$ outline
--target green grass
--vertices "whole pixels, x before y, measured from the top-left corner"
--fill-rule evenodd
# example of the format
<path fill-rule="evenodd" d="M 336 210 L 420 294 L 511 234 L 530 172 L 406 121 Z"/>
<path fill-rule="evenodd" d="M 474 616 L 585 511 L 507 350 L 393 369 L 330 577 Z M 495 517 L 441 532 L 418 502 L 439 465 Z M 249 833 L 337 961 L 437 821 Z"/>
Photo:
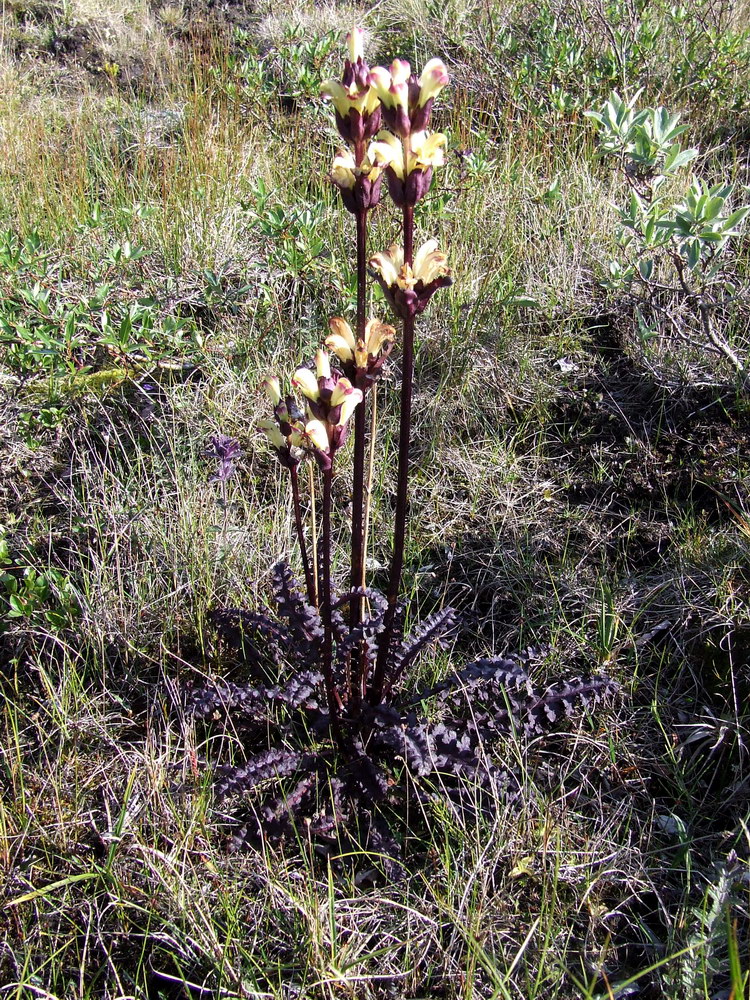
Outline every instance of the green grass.
<path fill-rule="evenodd" d="M 258 383 L 267 372 L 290 372 L 315 346 L 329 316 L 352 308 L 351 229 L 324 177 L 336 144 L 326 109 L 305 97 L 291 114 L 277 104 L 294 64 L 284 26 L 318 37 L 338 25 L 337 11 L 300 5 L 284 14 L 259 8 L 235 31 L 219 16 L 193 6 L 122 8 L 89 59 L 51 44 L 82 24 L 103 30 L 97 5 L 7 4 L 0 29 L 0 229 L 40 240 L 31 265 L 0 267 L 0 293 L 5 301 L 38 282 L 66 307 L 84 302 L 106 281 L 114 309 L 148 298 L 155 328 L 149 350 L 125 355 L 84 340 L 92 378 L 15 367 L 8 352 L 0 356 L 0 523 L 8 550 L 0 569 L 0 985 L 3 998 L 299 997 L 608 998 L 636 984 L 641 995 L 691 999 L 745 995 L 748 972 L 748 658 L 750 651 L 748 532 L 748 404 L 719 360 L 673 343 L 638 343 L 631 309 L 599 286 L 614 252 L 614 207 L 624 187 L 595 156 L 595 137 L 580 112 L 621 82 L 603 76 L 603 16 L 628 36 L 626 5 L 562 10 L 560 29 L 543 12 L 534 37 L 522 7 L 457 1 L 449 6 L 384 4 L 361 10 L 374 55 L 445 56 L 456 81 L 437 114 L 453 148 L 440 182 L 451 198 L 431 200 L 418 218 L 419 239 L 438 234 L 457 279 L 419 322 L 414 426 L 415 468 L 405 587 L 416 616 L 452 602 L 466 617 L 457 646 L 420 667 L 431 678 L 464 657 L 548 644 L 550 673 L 607 668 L 623 685 L 619 703 L 569 727 L 544 748 L 516 736 L 486 753 L 519 769 L 527 795 L 481 819 L 453 814 L 442 795 L 411 795 L 402 831 L 409 875 L 392 886 L 367 850 L 327 860 L 300 834 L 282 850 L 226 854 L 226 826 L 210 798 L 211 768 L 243 755 L 241 732 L 197 729 L 182 709 L 186 690 L 223 668 L 207 618 L 212 608 L 264 604 L 269 567 L 294 552 L 291 507 L 282 478 L 254 427 L 266 407 Z M 631 60 L 627 85 L 685 114 L 703 148 L 703 175 L 745 182 L 742 130 L 749 118 L 742 9 L 730 12 L 737 48 L 716 65 L 714 87 L 677 79 L 685 37 L 701 47 L 718 11 L 702 6 L 686 26 L 653 8 L 665 27 L 657 45 Z M 371 557 L 386 563 L 395 476 L 398 352 L 381 390 Z M 245 457 L 223 500 L 204 447 L 217 431 L 239 437 Z M 747 239 L 732 262 L 742 291 L 734 342 L 747 353 Z M 555 44 L 583 17 L 584 68 L 565 68 Z M 154 143 L 150 113 L 166 108 L 180 112 L 177 136 Z M 397 231 L 386 203 L 373 225 L 372 247 L 386 247 Z M 346 522 L 348 458 L 334 487 L 337 523 Z M 524 54 L 539 63 L 539 36 L 553 47 L 531 80 L 518 69 Z M 555 81 L 580 103 L 561 113 L 549 96 Z M 128 263 L 111 256 L 126 239 L 146 253 Z M 182 345 L 165 335 L 169 318 L 188 324 Z M 314 221 L 293 231 L 298 208 L 309 208 Z M 537 309 L 513 304 L 520 294 L 533 295 Z M 504 26 L 520 48 L 501 49 Z M 335 558 L 344 571 L 344 529 Z M 314 72 L 336 68 L 337 53 Z"/>

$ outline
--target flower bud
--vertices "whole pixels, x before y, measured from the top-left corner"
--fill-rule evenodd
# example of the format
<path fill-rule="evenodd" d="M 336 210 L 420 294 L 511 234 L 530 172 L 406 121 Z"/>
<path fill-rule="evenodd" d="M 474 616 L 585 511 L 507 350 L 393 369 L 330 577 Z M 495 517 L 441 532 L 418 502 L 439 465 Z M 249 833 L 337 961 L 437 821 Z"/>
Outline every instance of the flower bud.
<path fill-rule="evenodd" d="M 273 447 L 277 449 L 281 449 L 287 445 L 287 441 L 275 421 L 269 420 L 260 420 L 257 425 L 264 433 Z"/>
<path fill-rule="evenodd" d="M 363 44 L 364 36 L 362 29 L 355 27 L 346 35 L 346 42 L 349 56 L 349 60 L 352 64 L 364 58 L 364 48 Z"/>
<path fill-rule="evenodd" d="M 441 59 L 433 58 L 425 66 L 419 78 L 419 96 L 416 104 L 422 108 L 429 100 L 433 100 L 442 89 L 449 83 L 450 79 L 445 65 Z"/>
<path fill-rule="evenodd" d="M 273 406 L 277 406 L 281 401 L 280 383 L 278 378 L 270 376 L 264 378 L 261 384 L 265 390 Z"/>
<path fill-rule="evenodd" d="M 320 348 L 316 353 L 315 357 L 316 373 L 318 379 L 331 379 L 331 370 L 329 358 L 327 353 Z"/>

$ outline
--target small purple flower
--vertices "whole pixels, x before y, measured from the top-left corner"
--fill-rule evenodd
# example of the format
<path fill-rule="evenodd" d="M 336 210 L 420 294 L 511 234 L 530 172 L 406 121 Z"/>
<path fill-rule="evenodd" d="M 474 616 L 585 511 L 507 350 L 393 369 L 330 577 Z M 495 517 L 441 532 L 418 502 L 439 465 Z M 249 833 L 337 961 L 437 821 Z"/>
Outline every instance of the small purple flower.
<path fill-rule="evenodd" d="M 237 440 L 226 435 L 216 434 L 210 438 L 207 454 L 218 460 L 218 467 L 216 473 L 210 477 L 210 482 L 218 481 L 225 482 L 236 472 L 235 462 L 242 456 L 242 450 Z"/>

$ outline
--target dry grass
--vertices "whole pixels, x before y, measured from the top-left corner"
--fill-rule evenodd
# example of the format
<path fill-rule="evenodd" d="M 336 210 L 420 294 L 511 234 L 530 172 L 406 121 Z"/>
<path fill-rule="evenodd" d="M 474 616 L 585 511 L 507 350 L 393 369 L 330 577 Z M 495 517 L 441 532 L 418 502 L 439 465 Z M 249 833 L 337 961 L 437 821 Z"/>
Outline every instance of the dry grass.
<path fill-rule="evenodd" d="M 3 296 L 40 281 L 68 301 L 80 301 L 105 281 L 124 302 L 152 299 L 156 317 L 187 320 L 200 343 L 185 369 L 109 356 L 125 373 L 81 391 L 2 362 L 0 523 L 10 554 L 0 573 L 54 572 L 48 592 L 19 617 L 8 616 L 8 578 L 1 576 L 0 885 L 0 992 L 7 997 L 288 997 L 612 998 L 634 983 L 643 995 L 699 1000 L 740 995 L 748 960 L 747 716 L 750 584 L 747 541 L 748 405 L 715 362 L 673 345 L 642 347 L 633 336 L 633 315 L 598 285 L 613 251 L 613 203 L 622 191 L 599 162 L 579 116 L 521 112 L 483 68 L 504 25 L 524 34 L 528 11 L 509 5 L 408 6 L 256 8 L 239 37 L 201 7 L 79 0 L 64 7 L 6 5 L 0 47 L 0 230 L 39 231 L 46 270 L 1 268 Z M 321 177 L 335 141 L 319 107 L 282 108 L 258 66 L 264 52 L 284 66 L 286 27 L 316 37 L 354 16 L 365 16 L 373 55 L 445 53 L 462 83 L 439 111 L 455 151 L 441 179 L 452 199 L 432 202 L 418 220 L 421 238 L 437 232 L 455 268 L 456 283 L 420 321 L 414 429 L 416 459 L 406 585 L 416 615 L 451 601 L 466 620 L 457 647 L 422 667 L 432 677 L 460 658 L 548 643 L 550 672 L 607 669 L 623 684 L 621 702 L 543 745 L 514 736 L 486 752 L 516 768 L 528 793 L 515 805 L 498 800 L 493 816 L 470 820 L 451 813 L 439 791 L 425 803 L 414 794 L 400 826 L 409 875 L 389 885 L 369 852 L 327 859 L 300 832 L 296 844 L 229 856 L 209 785 L 212 766 L 245 754 L 240 731 L 197 728 L 182 707 L 190 684 L 228 668 L 214 647 L 207 613 L 224 604 L 254 608 L 266 600 L 268 567 L 293 551 L 289 497 L 254 427 L 263 404 L 257 383 L 268 370 L 289 372 L 313 347 L 329 315 L 351 305 L 351 287 L 341 270 L 352 236 Z M 389 554 L 398 357 L 381 393 L 372 557 L 382 564 Z M 239 437 L 245 457 L 224 498 L 204 449 L 216 431 Z M 122 74 L 53 53 L 46 41 L 83 27 L 99 61 L 122 65 Z M 307 206 L 316 222 L 293 239 L 269 214 Z M 386 207 L 375 221 L 373 246 L 392 241 L 395 221 Z M 344 465 L 335 486 L 336 515 L 346 519 L 350 478 Z M 127 240 L 147 253 L 128 263 L 112 263 L 112 247 Z M 163 110 L 175 113 L 175 132 L 153 138 Z M 725 148 L 701 166 L 715 176 L 728 168 Z M 38 423 L 48 407 L 62 410 L 58 425 Z M 742 246 L 735 268 L 745 282 L 748 249 Z M 537 299 L 536 310 L 512 304 L 521 292 Z M 208 288 L 207 270 L 222 274 L 222 292 Z M 740 978 L 729 975 L 733 947 L 739 949 Z M 318 236 L 330 253 L 304 255 Z"/>

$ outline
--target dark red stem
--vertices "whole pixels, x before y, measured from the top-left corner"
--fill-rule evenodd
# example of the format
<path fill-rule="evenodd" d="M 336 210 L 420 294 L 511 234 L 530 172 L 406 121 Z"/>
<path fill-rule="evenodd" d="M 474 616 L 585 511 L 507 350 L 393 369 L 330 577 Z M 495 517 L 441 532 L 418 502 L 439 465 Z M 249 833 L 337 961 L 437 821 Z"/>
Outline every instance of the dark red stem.
<path fill-rule="evenodd" d="M 363 541 L 364 492 L 366 441 L 366 412 L 364 400 L 354 412 L 354 440 L 351 539 L 351 589 L 362 586 L 364 560 Z M 366 323 L 366 273 L 367 213 L 364 209 L 356 214 L 357 242 L 357 295 L 356 338 L 364 340 Z M 352 628 L 359 624 L 361 617 L 361 600 L 355 597 L 351 603 L 351 612 L 350 623 Z"/>
<path fill-rule="evenodd" d="M 387 594 L 387 607 L 370 697 L 372 704 L 379 704 L 382 698 L 391 643 L 403 568 L 408 502 L 408 487 L 414 356 L 414 315 L 403 320 L 403 345 L 401 398 L 396 504 L 394 519 L 394 539 Z M 413 265 L 413 245 L 414 213 L 413 207 L 406 206 L 403 212 L 404 263 Z"/>
<path fill-rule="evenodd" d="M 292 492 L 296 530 L 304 572 L 308 598 L 311 605 L 316 606 L 316 589 L 304 537 L 297 466 L 293 466 L 290 470 Z"/>
<path fill-rule="evenodd" d="M 322 581 L 320 607 L 324 630 L 322 669 L 325 681 L 331 726 L 335 736 L 338 729 L 338 710 L 340 706 L 340 700 L 333 677 L 333 650 L 331 564 L 331 518 L 333 465 L 328 469 L 323 471 L 322 555 Z"/>

